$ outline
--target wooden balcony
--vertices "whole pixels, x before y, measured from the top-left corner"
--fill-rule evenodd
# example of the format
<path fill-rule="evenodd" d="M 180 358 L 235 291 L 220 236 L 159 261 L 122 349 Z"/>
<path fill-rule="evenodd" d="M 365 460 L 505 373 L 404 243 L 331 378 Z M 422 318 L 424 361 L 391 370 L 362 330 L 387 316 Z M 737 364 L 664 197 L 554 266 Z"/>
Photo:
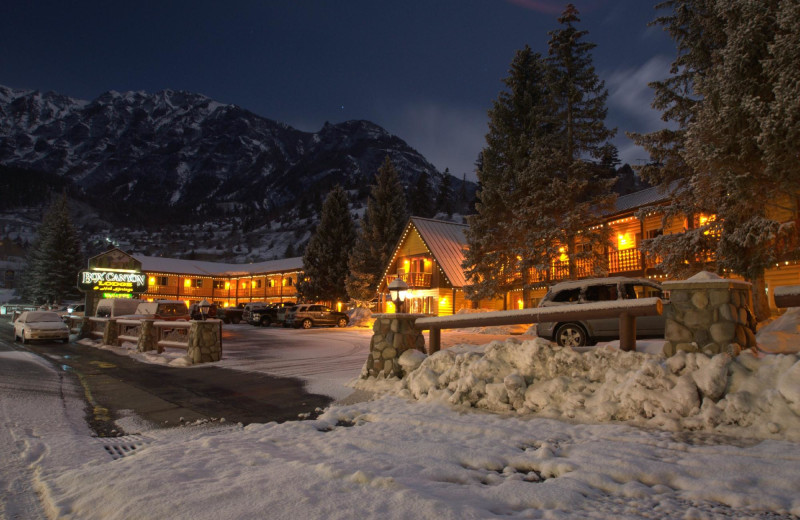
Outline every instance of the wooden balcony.
<path fill-rule="evenodd" d="M 409 273 L 402 273 L 399 275 L 387 275 L 387 284 L 392 282 L 394 279 L 399 278 L 405 282 L 410 288 L 431 288 L 431 273 L 411 272 Z"/>
<path fill-rule="evenodd" d="M 613 251 L 608 254 L 609 266 L 609 273 L 616 273 L 638 271 L 643 270 L 642 261 L 643 255 L 640 250 L 634 248 L 621 250 Z"/>

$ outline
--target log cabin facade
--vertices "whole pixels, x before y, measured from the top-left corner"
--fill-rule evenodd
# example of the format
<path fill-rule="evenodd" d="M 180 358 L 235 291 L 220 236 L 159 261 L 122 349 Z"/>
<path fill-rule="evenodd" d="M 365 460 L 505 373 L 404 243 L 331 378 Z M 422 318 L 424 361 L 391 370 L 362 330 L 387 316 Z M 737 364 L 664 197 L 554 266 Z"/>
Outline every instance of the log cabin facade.
<path fill-rule="evenodd" d="M 393 312 L 393 304 L 389 301 L 387 286 L 394 278 L 402 278 L 409 286 L 407 312 L 449 315 L 474 305 L 464 297 L 464 287 L 467 283 L 461 266 L 467 246 L 465 235 L 466 225 L 415 217 L 411 217 L 378 284 L 380 312 Z M 647 256 L 640 247 L 643 240 L 665 234 L 681 233 L 690 228 L 704 223 L 715 215 L 696 215 L 690 218 L 671 218 L 665 222 L 657 208 L 642 216 L 639 212 L 643 208 L 655 208 L 668 201 L 668 195 L 656 187 L 618 197 L 614 210 L 596 224 L 609 227 L 609 242 L 603 252 L 607 260 L 606 275 L 647 278 L 658 282 L 669 280 L 669 276 L 658 268 L 658 258 Z M 552 260 L 549 272 L 529 271 L 526 276 L 532 289 L 523 292 L 522 274 L 518 275 L 512 286 L 516 287 L 497 300 L 478 301 L 478 308 L 496 310 L 536 307 L 546 293 L 548 285 L 568 278 L 569 268 L 566 255 Z M 775 309 L 773 292 L 775 287 L 800 283 L 800 257 L 782 259 L 765 272 L 766 289 L 770 306 Z M 785 201 L 772 205 L 771 218 L 779 222 L 798 224 L 798 198 L 787 197 Z M 576 264 L 577 279 L 591 277 L 594 267 L 587 262 Z"/>

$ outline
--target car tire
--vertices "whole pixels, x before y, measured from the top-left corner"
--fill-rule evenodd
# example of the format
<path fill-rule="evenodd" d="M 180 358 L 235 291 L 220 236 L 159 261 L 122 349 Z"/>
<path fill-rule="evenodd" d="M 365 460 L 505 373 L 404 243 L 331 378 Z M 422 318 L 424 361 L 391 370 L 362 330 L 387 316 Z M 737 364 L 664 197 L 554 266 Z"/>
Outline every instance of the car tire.
<path fill-rule="evenodd" d="M 263 327 L 270 327 L 271 325 L 271 319 L 268 317 L 263 317 L 260 321 L 260 325 Z"/>
<path fill-rule="evenodd" d="M 559 346 L 580 347 L 587 346 L 589 343 L 588 336 L 585 330 L 581 325 L 574 323 L 567 323 L 558 327 L 555 336 L 556 342 Z"/>
<path fill-rule="evenodd" d="M 346 319 L 344 318 L 339 318 L 337 322 L 337 326 L 340 328 L 346 327 L 348 323 Z"/>
<path fill-rule="evenodd" d="M 240 319 L 238 318 L 232 318 L 231 320 L 233 324 L 238 324 L 240 323 Z"/>
<path fill-rule="evenodd" d="M 309 329 L 313 327 L 313 322 L 309 319 L 304 319 L 302 322 L 302 327 L 305 329 Z"/>

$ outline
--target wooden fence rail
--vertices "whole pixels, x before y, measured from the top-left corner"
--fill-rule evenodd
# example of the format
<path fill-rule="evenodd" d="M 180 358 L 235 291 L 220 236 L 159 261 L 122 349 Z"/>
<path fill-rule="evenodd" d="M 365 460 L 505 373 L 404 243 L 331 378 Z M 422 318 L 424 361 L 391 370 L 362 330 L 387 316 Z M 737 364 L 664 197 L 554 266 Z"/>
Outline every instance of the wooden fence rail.
<path fill-rule="evenodd" d="M 447 329 L 522 324 L 531 324 L 543 322 L 555 322 L 619 317 L 620 346 L 621 350 L 636 350 L 636 334 L 635 317 L 662 315 L 663 305 L 661 299 L 655 297 L 634 300 L 622 300 L 581 304 L 573 304 L 506 311 L 499 311 L 451 316 L 420 318 L 415 321 L 415 328 L 422 330 L 429 330 L 429 353 L 440 350 L 441 338 L 441 329 Z"/>

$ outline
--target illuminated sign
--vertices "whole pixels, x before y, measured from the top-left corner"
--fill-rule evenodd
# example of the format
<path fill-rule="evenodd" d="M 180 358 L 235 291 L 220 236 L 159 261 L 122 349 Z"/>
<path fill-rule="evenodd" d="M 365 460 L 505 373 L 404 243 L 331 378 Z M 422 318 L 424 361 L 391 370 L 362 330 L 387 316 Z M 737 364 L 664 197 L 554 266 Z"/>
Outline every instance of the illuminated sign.
<path fill-rule="evenodd" d="M 118 295 L 126 294 L 128 295 L 145 292 L 147 288 L 147 276 L 141 273 L 131 272 L 122 272 L 118 270 L 81 270 L 78 275 L 78 289 L 84 292 L 96 291 L 106 293 L 114 293 Z"/>

